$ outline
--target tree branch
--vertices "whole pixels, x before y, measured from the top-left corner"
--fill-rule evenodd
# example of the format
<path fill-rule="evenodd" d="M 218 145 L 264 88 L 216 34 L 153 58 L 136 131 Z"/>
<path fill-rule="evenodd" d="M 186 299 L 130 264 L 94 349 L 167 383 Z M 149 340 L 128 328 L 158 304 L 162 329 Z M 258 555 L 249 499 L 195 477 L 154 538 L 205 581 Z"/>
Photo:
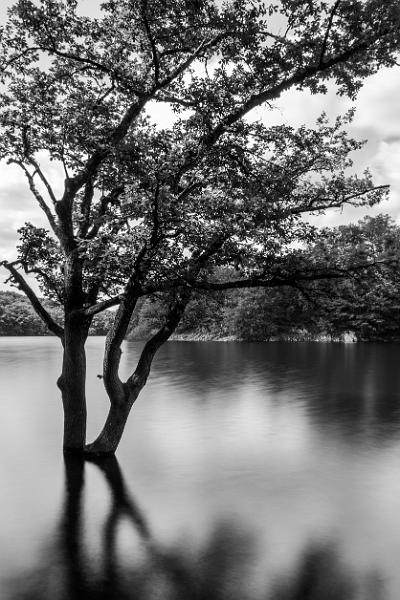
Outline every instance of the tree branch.
<path fill-rule="evenodd" d="M 177 198 L 178 202 L 182 201 L 182 200 L 190 194 L 194 190 L 202 187 L 202 183 L 198 182 L 192 182 L 185 188 L 180 192 Z"/>
<path fill-rule="evenodd" d="M 225 37 L 229 36 L 228 32 L 224 32 L 219 34 L 213 38 L 207 41 L 203 40 L 186 60 L 185 60 L 171 73 L 160 82 L 155 91 L 166 87 L 173 81 L 178 77 L 201 55 L 203 51 L 210 49 Z"/>
<path fill-rule="evenodd" d="M 108 206 L 116 202 L 125 189 L 124 185 L 118 185 L 109 192 L 111 193 L 104 195 L 100 198 L 100 205 L 99 209 L 98 214 L 94 220 L 91 228 L 86 235 L 86 239 L 93 239 L 97 234 L 102 224 L 102 219 L 106 214 Z"/>
<path fill-rule="evenodd" d="M 66 52 L 59 50 L 54 46 L 50 47 L 43 46 L 38 49 L 51 55 L 53 55 L 86 65 L 91 68 L 106 74 L 114 80 L 127 87 L 130 91 L 138 96 L 142 93 L 131 86 L 129 80 L 120 75 L 117 71 L 91 58 L 82 56 L 68 52 Z"/>
<path fill-rule="evenodd" d="M 99 107 L 104 100 L 115 90 L 115 84 L 114 80 L 111 75 L 111 86 L 98 98 L 93 106 L 93 108 L 95 108 Z"/>
<path fill-rule="evenodd" d="M 260 32 L 264 37 L 269 37 L 282 44 L 293 48 L 296 48 L 296 43 L 291 41 L 284 36 L 278 35 L 266 30 L 260 31 Z"/>
<path fill-rule="evenodd" d="M 133 287 L 128 295 L 123 295 L 119 304 L 119 308 L 116 312 L 113 323 L 107 335 L 103 364 L 103 372 L 104 384 L 111 403 L 124 403 L 126 399 L 125 389 L 124 385 L 119 376 L 119 368 L 121 353 L 121 345 L 125 337 L 131 318 L 139 297 L 139 290 L 136 294 Z"/>
<path fill-rule="evenodd" d="M 200 140 L 197 150 L 188 156 L 180 167 L 175 179 L 175 185 L 177 185 L 181 177 L 200 160 L 206 150 L 212 147 L 218 140 L 229 128 L 232 125 L 245 116 L 253 109 L 263 104 L 276 99 L 285 91 L 322 72 L 327 71 L 339 64 L 344 63 L 357 54 L 369 47 L 373 43 L 369 39 L 361 42 L 348 48 L 344 51 L 325 62 L 311 65 L 293 74 L 270 88 L 253 95 L 238 108 L 234 110 L 221 120 L 220 123 Z M 380 34 L 378 39 L 382 37 L 387 34 Z"/>
<path fill-rule="evenodd" d="M 173 333 L 178 325 L 182 317 L 187 304 L 189 301 L 191 294 L 190 290 L 185 289 L 182 293 L 178 294 L 176 301 L 170 309 L 165 323 L 151 339 L 145 344 L 136 368 L 132 376 L 129 377 L 125 384 L 128 389 L 137 395 L 146 383 L 154 357 L 159 348 L 166 342 Z"/>
<path fill-rule="evenodd" d="M 44 307 L 32 289 L 15 266 L 18 262 L 10 263 L 6 261 L 1 261 L 0 266 L 4 267 L 9 271 L 12 278 L 17 285 L 26 295 L 35 311 L 45 324 L 49 330 L 63 341 L 64 337 L 64 329 L 59 325 L 56 322 Z"/>
<path fill-rule="evenodd" d="M 160 92 L 160 94 L 155 96 L 155 100 L 158 102 L 162 102 L 181 105 L 186 108 L 194 108 L 198 106 L 198 103 L 194 100 L 187 100 L 180 98 L 174 94 L 168 93 Z"/>
<path fill-rule="evenodd" d="M 222 291 L 232 289 L 259 288 L 269 288 L 285 286 L 297 286 L 301 282 L 309 283 L 320 280 L 328 280 L 355 277 L 362 271 L 379 266 L 385 266 L 394 264 L 392 259 L 386 259 L 366 262 L 350 267 L 328 267 L 325 269 L 314 270 L 305 268 L 303 270 L 295 271 L 289 274 L 276 273 L 268 276 L 262 275 L 239 279 L 219 282 L 209 281 L 202 279 L 197 280 L 195 275 L 188 273 L 170 280 L 151 285 L 143 286 L 140 294 L 144 296 L 160 292 L 168 292 L 180 286 L 186 286 L 193 290 Z"/>
<path fill-rule="evenodd" d="M 338 8 L 341 1 L 342 0 L 337 0 L 332 8 L 329 16 L 328 23 L 324 38 L 322 45 L 321 50 L 319 61 L 319 65 L 322 66 L 327 47 L 327 45 L 335 14 Z"/>
<path fill-rule="evenodd" d="M 141 4 L 142 12 L 142 16 L 143 22 L 148 40 L 151 48 L 152 57 L 153 61 L 154 75 L 154 80 L 156 87 L 159 82 L 160 69 L 159 58 L 157 49 L 150 27 L 147 16 L 147 0 L 142 0 Z"/>
<path fill-rule="evenodd" d="M 67 179 L 63 196 L 61 203 L 63 206 L 62 212 L 68 207 L 75 195 L 90 178 L 94 178 L 101 164 L 107 157 L 115 146 L 119 145 L 126 135 L 133 121 L 137 118 L 149 100 L 154 98 L 155 94 L 161 89 L 165 88 L 177 78 L 206 50 L 212 47 L 228 34 L 224 32 L 207 41 L 203 40 L 187 59 L 162 80 L 155 84 L 151 90 L 147 93 L 141 92 L 137 92 L 137 100 L 130 105 L 111 135 L 103 144 L 99 145 L 98 149 L 91 155 L 82 171 L 77 175 L 71 179 Z M 67 53 L 61 53 L 55 50 L 55 54 L 71 58 Z M 66 237 L 70 237 L 70 232 L 71 226 L 66 233 Z"/>
<path fill-rule="evenodd" d="M 27 159 L 35 169 L 41 180 L 45 186 L 50 198 L 55 206 L 57 200 L 53 191 L 53 190 L 44 174 L 41 169 L 37 161 L 31 156 L 30 155 Z"/>
<path fill-rule="evenodd" d="M 24 151 L 24 158 L 33 166 L 35 170 L 38 174 L 42 182 L 45 186 L 50 198 L 54 205 L 56 204 L 56 200 L 55 195 L 47 179 L 41 169 L 39 163 L 35 159 L 31 150 L 31 145 L 28 137 L 28 133 L 29 127 L 26 125 L 24 125 L 21 132 Z"/>
<path fill-rule="evenodd" d="M 98 303 L 87 308 L 82 311 L 85 316 L 93 316 L 104 311 L 109 308 L 119 305 L 125 296 L 122 294 L 114 297 Z"/>
<path fill-rule="evenodd" d="M 52 229 L 58 238 L 59 236 L 59 229 L 56 223 L 55 218 L 45 200 L 36 187 L 34 181 L 34 174 L 31 174 L 22 161 L 19 161 L 15 159 L 9 159 L 7 164 L 17 164 L 23 171 L 28 180 L 30 190 L 34 196 L 43 212 L 44 212 Z"/>
<path fill-rule="evenodd" d="M 94 194 L 94 189 L 93 182 L 92 178 L 89 178 L 85 185 L 81 208 L 82 220 L 79 230 L 80 236 L 85 236 L 88 231 L 90 223 L 90 214 L 91 206 Z"/>
<path fill-rule="evenodd" d="M 277 99 L 283 92 L 319 73 L 330 69 L 339 64 L 345 62 L 358 53 L 367 48 L 370 44 L 366 41 L 347 49 L 340 54 L 331 58 L 326 63 L 309 66 L 302 70 L 283 80 L 271 88 L 253 95 L 239 108 L 228 115 L 202 140 L 202 145 L 209 147 L 213 145 L 229 127 L 247 114 L 253 109 L 266 102 Z"/>
<path fill-rule="evenodd" d="M 160 187 L 160 183 L 158 179 L 157 181 L 156 188 L 154 192 L 154 198 L 152 216 L 153 223 L 151 236 L 150 241 L 150 248 L 155 248 L 158 240 L 160 226 L 159 211 L 159 203 Z"/>
<path fill-rule="evenodd" d="M 43 271 L 42 269 L 38 268 L 27 268 L 22 262 L 22 265 L 26 274 L 36 274 L 42 277 L 47 282 L 48 288 L 54 292 L 60 304 L 63 305 L 63 299 L 56 285 L 51 279 L 48 274 Z"/>
<path fill-rule="evenodd" d="M 289 212 L 294 215 L 323 210 L 331 208 L 339 208 L 343 206 L 343 204 L 350 203 L 357 198 L 359 198 L 373 191 L 386 190 L 390 189 L 390 185 L 384 185 L 374 186 L 349 195 L 339 199 L 321 198 L 317 201 L 325 203 L 321 204 L 314 204 L 314 200 L 311 200 L 307 205 L 300 207 L 292 208 Z"/>
<path fill-rule="evenodd" d="M 197 281 L 189 281 L 193 289 L 202 289 L 214 291 L 219 291 L 233 289 L 263 287 L 267 288 L 285 286 L 297 286 L 299 282 L 310 282 L 322 280 L 327 280 L 347 278 L 355 276 L 358 272 L 381 265 L 389 264 L 387 260 L 381 261 L 373 261 L 345 268 L 334 268 L 317 271 L 306 271 L 294 272 L 288 275 L 273 275 L 268 279 L 261 277 L 252 277 L 244 279 L 221 282 Z"/>

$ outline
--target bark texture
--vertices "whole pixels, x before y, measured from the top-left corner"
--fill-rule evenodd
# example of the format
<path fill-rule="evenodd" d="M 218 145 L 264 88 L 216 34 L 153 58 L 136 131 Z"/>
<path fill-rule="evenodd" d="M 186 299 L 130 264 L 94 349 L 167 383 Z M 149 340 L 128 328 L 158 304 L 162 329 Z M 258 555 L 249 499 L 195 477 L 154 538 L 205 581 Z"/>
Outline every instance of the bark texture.
<path fill-rule="evenodd" d="M 67 317 L 65 325 L 65 340 L 63 358 L 62 373 L 57 383 L 61 389 L 64 414 L 64 432 L 63 443 L 64 451 L 83 451 L 86 439 L 86 426 L 87 416 L 85 387 L 86 383 L 86 362 L 85 343 L 87 338 L 88 326 L 81 318 Z"/>
<path fill-rule="evenodd" d="M 64 451 L 83 451 L 85 446 L 87 413 L 86 404 L 86 360 L 85 345 L 88 335 L 91 319 L 85 316 L 82 310 L 85 299 L 82 282 L 82 262 L 74 249 L 67 255 L 64 269 L 65 291 L 65 306 L 64 347 L 62 373 L 58 383 L 61 390 L 64 413 L 64 434 L 63 443 Z"/>

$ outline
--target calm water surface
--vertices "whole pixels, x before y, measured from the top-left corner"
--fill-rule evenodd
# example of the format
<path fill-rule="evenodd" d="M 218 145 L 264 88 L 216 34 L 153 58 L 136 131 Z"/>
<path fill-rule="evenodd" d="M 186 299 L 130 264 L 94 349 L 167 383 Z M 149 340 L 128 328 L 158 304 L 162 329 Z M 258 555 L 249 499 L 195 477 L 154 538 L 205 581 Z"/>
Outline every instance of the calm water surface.
<path fill-rule="evenodd" d="M 149 384 L 135 406 L 116 460 L 93 464 L 62 460 L 61 445 L 62 422 L 60 400 L 55 382 L 60 370 L 60 349 L 56 338 L 0 338 L 0 473 L 1 477 L 0 544 L 0 600 L 83 600 L 87 599 L 188 600 L 392 600 L 400 599 L 400 509 L 400 346 L 389 345 L 170 343 L 163 348 L 155 364 Z M 91 338 L 88 344 L 89 439 L 96 435 L 106 414 L 107 401 L 97 374 L 101 372 L 102 338 Z M 126 374 L 138 355 L 140 344 L 125 344 L 122 367 Z"/>

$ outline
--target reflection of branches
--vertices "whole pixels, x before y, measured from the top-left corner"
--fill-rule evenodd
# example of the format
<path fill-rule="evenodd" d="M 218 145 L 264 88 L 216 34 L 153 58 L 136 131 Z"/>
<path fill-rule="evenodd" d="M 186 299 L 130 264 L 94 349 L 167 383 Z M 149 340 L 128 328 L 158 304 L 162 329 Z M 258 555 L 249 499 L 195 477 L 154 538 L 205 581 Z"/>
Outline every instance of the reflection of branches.
<path fill-rule="evenodd" d="M 310 546 L 304 554 L 297 572 L 291 577 L 280 580 L 273 586 L 272 593 L 268 596 L 269 600 L 354 600 L 361 597 L 365 597 L 358 587 L 350 572 L 341 561 L 333 545 Z M 383 591 L 382 582 L 378 574 L 374 571 L 366 579 L 364 584 L 367 589 L 368 596 L 377 600 L 382 600 L 385 596 Z M 373 591 L 372 596 L 368 594 Z"/>
<path fill-rule="evenodd" d="M 66 571 L 65 584 L 65 588 L 69 598 L 73 598 L 79 600 L 84 598 L 84 591 L 86 587 L 85 575 L 83 565 L 82 530 L 82 495 L 84 480 L 84 463 L 80 458 L 73 455 L 65 456 L 65 494 L 63 515 L 60 528 L 61 551 Z"/>
<path fill-rule="evenodd" d="M 103 528 L 103 576 L 102 587 L 106 598 L 117 598 L 122 600 L 125 596 L 126 592 L 122 589 L 124 577 L 120 570 L 118 562 L 117 536 L 119 523 L 126 516 L 144 541 L 148 540 L 150 535 L 148 526 L 140 510 L 132 498 L 128 494 L 121 471 L 115 456 L 108 456 L 101 459 L 87 458 L 90 462 L 94 463 L 103 473 L 110 489 L 112 500 L 110 511 Z M 100 597 L 96 590 L 94 598 Z"/>
<path fill-rule="evenodd" d="M 295 574 L 268 586 L 267 590 L 258 590 L 252 579 L 254 572 L 249 569 L 254 544 L 251 536 L 226 521 L 216 527 L 204 546 L 195 553 L 188 542 L 179 547 L 161 545 L 152 533 L 141 511 L 127 489 L 117 461 L 114 456 L 88 460 L 96 465 L 104 476 L 111 494 L 111 507 L 103 526 L 101 554 L 101 573 L 95 574 L 92 559 L 85 550 L 85 526 L 83 508 L 84 458 L 68 455 L 65 460 L 66 484 L 62 518 L 55 544 L 51 545 L 37 569 L 14 581 L 9 600 L 141 600 L 151 600 L 157 597 L 166 600 L 241 600 L 245 598 L 252 600 L 353 600 L 358 590 L 353 577 L 344 567 L 333 546 L 314 547 L 306 551 Z M 145 560 L 127 565 L 126 556 L 122 563 L 118 550 L 118 527 L 122 519 L 132 526 L 138 535 L 146 554 Z M 379 592 L 374 600 L 381 598 L 379 580 L 375 574 L 367 583 Z"/>
<path fill-rule="evenodd" d="M 117 460 L 114 455 L 101 458 L 96 458 L 88 455 L 86 460 L 96 465 L 103 473 L 111 491 L 112 499 L 112 509 L 108 520 L 117 523 L 119 519 L 125 516 L 132 522 L 142 538 L 146 539 L 150 538 L 149 528 L 139 508 L 127 491 L 124 479 Z"/>

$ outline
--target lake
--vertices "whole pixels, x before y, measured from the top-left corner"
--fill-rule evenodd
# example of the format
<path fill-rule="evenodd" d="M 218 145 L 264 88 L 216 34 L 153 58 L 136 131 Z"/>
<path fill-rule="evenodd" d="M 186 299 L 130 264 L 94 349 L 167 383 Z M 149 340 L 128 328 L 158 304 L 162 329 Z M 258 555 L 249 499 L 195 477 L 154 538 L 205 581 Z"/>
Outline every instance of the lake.
<path fill-rule="evenodd" d="M 285 343 L 210 343 L 170 342 L 161 349 L 147 386 L 134 407 L 116 460 L 86 465 L 75 459 L 64 461 L 61 450 L 62 416 L 60 396 L 55 384 L 60 368 L 61 354 L 58 340 L 51 338 L 0 338 L 0 468 L 1 472 L 0 577 L 1 600 L 82 600 L 86 599 L 187 600 L 396 600 L 400 597 L 400 512 L 400 346 L 371 344 Z M 89 338 L 88 351 L 89 441 L 97 434 L 108 408 L 100 379 L 103 338 Z M 130 342 L 124 345 L 122 372 L 127 375 L 142 345 Z"/>

